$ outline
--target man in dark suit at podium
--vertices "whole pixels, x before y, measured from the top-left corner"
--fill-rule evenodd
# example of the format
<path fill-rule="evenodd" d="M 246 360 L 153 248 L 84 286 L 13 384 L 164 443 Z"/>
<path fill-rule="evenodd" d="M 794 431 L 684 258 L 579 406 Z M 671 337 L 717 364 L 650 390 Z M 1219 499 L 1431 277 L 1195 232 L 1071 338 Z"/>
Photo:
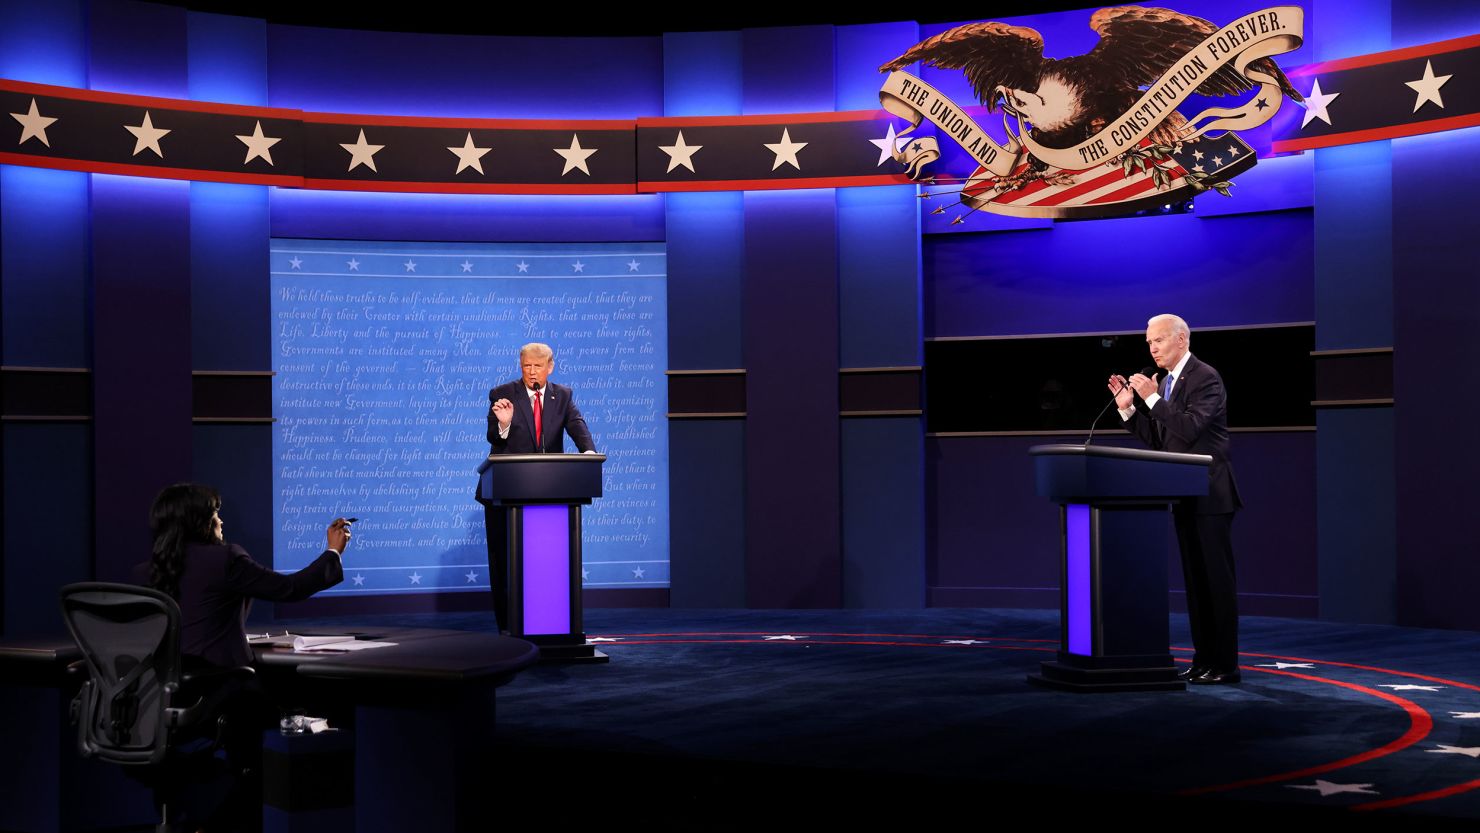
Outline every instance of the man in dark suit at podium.
<path fill-rule="evenodd" d="M 1146 337 L 1152 359 L 1164 373 L 1110 377 L 1109 385 L 1126 426 L 1147 445 L 1156 450 L 1211 455 L 1208 496 L 1182 500 L 1174 506 L 1173 515 L 1185 578 L 1187 604 L 1195 652 L 1192 665 L 1178 675 L 1192 684 L 1206 685 L 1239 683 L 1235 569 L 1231 541 L 1231 523 L 1241 503 L 1230 462 L 1225 388 L 1218 372 L 1189 353 L 1190 331 L 1184 319 L 1164 313 L 1149 320 Z"/>
<path fill-rule="evenodd" d="M 487 417 L 487 436 L 491 454 L 562 453 L 567 433 L 581 453 L 595 453 L 595 446 L 590 432 L 575 402 L 570 387 L 547 383 L 554 366 L 553 349 L 542 343 L 529 343 L 520 348 L 520 378 L 496 387 L 489 392 L 490 406 Z M 503 507 L 484 504 L 490 559 L 490 579 L 495 613 L 501 629 L 508 630 L 508 564 L 506 515 Z"/>

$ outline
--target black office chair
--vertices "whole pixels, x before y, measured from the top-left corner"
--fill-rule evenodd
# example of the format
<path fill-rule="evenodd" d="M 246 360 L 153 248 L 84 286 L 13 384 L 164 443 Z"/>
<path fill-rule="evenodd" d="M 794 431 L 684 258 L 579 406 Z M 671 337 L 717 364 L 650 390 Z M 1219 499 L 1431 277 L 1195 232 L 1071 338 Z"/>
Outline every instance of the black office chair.
<path fill-rule="evenodd" d="M 165 593 L 141 586 L 100 582 L 82 582 L 63 587 L 60 604 L 66 624 L 82 653 L 88 676 L 73 704 L 73 720 L 77 725 L 80 754 L 121 764 L 153 767 L 146 781 L 152 784 L 161 816 L 157 831 L 171 832 L 170 808 L 179 796 L 181 786 L 198 756 L 211 756 L 219 746 L 226 726 L 219 712 L 231 679 L 251 677 L 253 669 L 247 667 L 186 673 L 181 666 L 179 605 Z"/>

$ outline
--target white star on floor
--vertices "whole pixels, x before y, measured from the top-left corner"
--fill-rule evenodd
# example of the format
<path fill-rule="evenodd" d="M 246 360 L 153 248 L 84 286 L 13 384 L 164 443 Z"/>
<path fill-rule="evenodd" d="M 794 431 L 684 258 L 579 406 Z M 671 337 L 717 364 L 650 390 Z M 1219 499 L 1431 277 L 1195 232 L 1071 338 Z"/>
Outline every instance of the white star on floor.
<path fill-rule="evenodd" d="M 1437 749 L 1424 750 L 1431 753 L 1446 754 L 1459 754 L 1468 756 L 1472 758 L 1480 758 L 1480 747 L 1459 747 L 1443 744 L 1439 744 Z"/>
<path fill-rule="evenodd" d="M 605 642 L 607 643 L 619 641 L 623 638 L 599 637 L 587 637 L 587 643 L 601 643 Z"/>
<path fill-rule="evenodd" d="M 552 149 L 566 160 L 562 172 L 562 177 L 572 170 L 578 169 L 590 177 L 590 171 L 587 165 L 587 159 L 599 149 L 592 148 L 587 149 L 580 146 L 577 134 L 573 134 L 570 147 L 565 149 L 557 148 Z"/>
<path fill-rule="evenodd" d="M 1480 712 L 1451 712 L 1451 716 L 1457 719 L 1480 719 Z"/>
<path fill-rule="evenodd" d="M 1403 82 L 1417 93 L 1418 97 L 1413 108 L 1413 112 L 1417 112 L 1425 103 L 1432 102 L 1440 108 L 1444 108 L 1440 90 L 1453 75 L 1434 76 L 1431 60 L 1426 62 L 1424 76 L 1417 81 Z"/>
<path fill-rule="evenodd" d="M 264 135 L 260 121 L 258 120 L 251 135 L 237 135 L 236 137 L 246 145 L 247 153 L 243 163 L 244 165 L 250 162 L 255 158 L 261 158 L 270 165 L 274 165 L 269 149 L 282 140 L 279 138 L 269 137 Z"/>
<path fill-rule="evenodd" d="M 372 145 L 367 143 L 364 128 L 359 131 L 357 142 L 353 144 L 340 143 L 341 147 L 351 154 L 351 160 L 347 170 L 352 171 L 358 166 L 363 164 L 371 170 L 378 173 L 374 160 L 374 154 L 383 149 L 385 145 Z"/>
<path fill-rule="evenodd" d="M 634 577 L 640 579 L 645 577 L 645 571 L 643 567 L 633 568 Z"/>
<path fill-rule="evenodd" d="M 1322 797 L 1344 793 L 1371 794 L 1375 795 L 1380 793 L 1370 788 L 1374 785 L 1370 783 L 1360 784 L 1339 784 L 1323 780 L 1317 779 L 1313 785 L 1286 785 L 1289 789 L 1317 790 Z"/>
<path fill-rule="evenodd" d="M 582 568 L 582 581 L 587 581 L 589 578 L 589 570 Z"/>
<path fill-rule="evenodd" d="M 776 170 L 784 163 L 789 164 L 800 172 L 800 167 L 797 155 L 802 148 L 806 147 L 808 143 L 801 143 L 793 142 L 789 136 L 789 129 L 784 129 L 780 143 L 763 143 L 765 147 L 775 154 L 775 159 L 772 170 Z"/>
<path fill-rule="evenodd" d="M 295 256 L 290 259 L 289 264 L 291 269 L 298 270 L 301 268 L 302 262 L 300 258 Z"/>
<path fill-rule="evenodd" d="M 1431 686 L 1411 684 L 1383 684 L 1378 687 L 1388 688 L 1394 691 L 1439 691 L 1447 686 Z"/>
<path fill-rule="evenodd" d="M 472 271 L 474 264 L 466 259 L 462 264 L 460 264 L 464 273 L 469 273 Z"/>
<path fill-rule="evenodd" d="M 408 259 L 403 265 L 407 273 L 412 273 L 416 271 L 416 263 Z"/>
<path fill-rule="evenodd" d="M 163 159 L 163 153 L 159 142 L 162 137 L 173 131 L 169 129 L 157 128 L 153 126 L 150 112 L 146 110 L 140 126 L 123 125 L 126 129 L 136 137 L 136 144 L 132 155 L 136 156 L 147 148 L 155 153 L 159 158 Z"/>
<path fill-rule="evenodd" d="M 795 641 L 806 637 L 787 634 L 781 635 L 767 636 L 763 637 L 765 641 Z"/>
<path fill-rule="evenodd" d="M 983 640 L 965 639 L 947 639 L 942 641 L 942 644 L 970 645 L 979 644 L 989 644 L 988 641 Z"/>
<path fill-rule="evenodd" d="M 638 271 L 640 264 L 636 259 L 629 261 L 627 265 L 629 269 L 629 272 L 634 272 Z"/>
<path fill-rule="evenodd" d="M 527 273 L 529 269 L 529 263 L 522 261 L 516 264 L 517 270 L 521 273 Z"/>
<path fill-rule="evenodd" d="M 357 574 L 352 577 L 353 582 L 355 586 L 363 586 L 365 582 L 365 577 L 361 574 Z"/>
<path fill-rule="evenodd" d="M 36 138 L 44 145 L 49 147 L 49 140 L 46 134 L 46 128 L 57 121 L 57 117 L 43 117 L 39 112 L 36 100 L 33 96 L 27 114 L 15 113 L 10 113 L 23 127 L 18 144 L 23 144 L 31 138 Z"/>
<path fill-rule="evenodd" d="M 475 583 L 477 579 L 478 573 L 474 571 L 469 571 L 465 576 L 468 583 Z"/>
<path fill-rule="evenodd" d="M 1342 93 L 1334 93 L 1326 94 L 1321 91 L 1318 78 L 1313 80 L 1311 92 L 1306 96 L 1305 111 L 1302 116 L 1302 129 L 1315 119 L 1319 119 L 1331 126 L 1332 122 L 1327 109 L 1328 105 L 1336 99 Z"/>
<path fill-rule="evenodd" d="M 582 261 L 576 260 L 572 265 L 575 273 L 583 273 L 585 265 Z"/>
<path fill-rule="evenodd" d="M 356 259 L 353 258 L 346 263 L 350 271 L 359 271 L 360 262 Z"/>
<path fill-rule="evenodd" d="M 677 166 L 683 166 L 692 172 L 696 172 L 692 158 L 695 153 L 704 146 L 698 145 L 686 145 L 682 131 L 679 131 L 674 145 L 666 146 L 659 146 L 659 149 L 669 156 L 669 162 L 666 172 L 672 172 Z"/>
<path fill-rule="evenodd" d="M 412 584 L 421 584 L 422 576 L 418 572 L 414 572 L 408 576 Z"/>
<path fill-rule="evenodd" d="M 897 138 L 894 129 L 893 123 L 890 122 L 885 138 L 866 140 L 871 144 L 880 149 L 880 155 L 876 167 L 880 166 L 893 158 L 893 154 L 903 148 L 912 139 L 906 138 Z"/>
<path fill-rule="evenodd" d="M 481 175 L 485 173 L 481 164 L 481 158 L 490 151 L 491 147 L 482 148 L 474 146 L 471 132 L 467 132 L 464 147 L 448 147 L 448 150 L 458 157 L 459 162 L 455 174 L 461 173 L 465 169 L 471 167 Z"/>
<path fill-rule="evenodd" d="M 1287 663 L 1278 661 L 1270 664 L 1260 664 L 1255 667 L 1264 667 L 1275 668 L 1281 670 L 1293 668 L 1313 669 L 1315 666 L 1311 663 Z"/>

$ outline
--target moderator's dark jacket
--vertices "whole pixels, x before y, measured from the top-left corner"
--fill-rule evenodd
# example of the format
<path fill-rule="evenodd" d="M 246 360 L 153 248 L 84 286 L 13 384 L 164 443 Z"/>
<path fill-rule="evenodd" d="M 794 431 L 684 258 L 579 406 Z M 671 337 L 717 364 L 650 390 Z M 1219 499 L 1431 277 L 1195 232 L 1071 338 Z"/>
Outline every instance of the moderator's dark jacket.
<path fill-rule="evenodd" d="M 1154 408 L 1148 408 L 1139 395 L 1134 397 L 1135 413 L 1127 423 L 1127 427 L 1150 448 L 1163 451 L 1206 454 L 1213 458 L 1209 471 L 1209 495 L 1190 499 L 1196 514 L 1223 514 L 1233 512 L 1242 506 L 1231 464 L 1226 412 L 1226 393 L 1220 376 L 1214 368 L 1191 355 L 1183 369 L 1182 377 L 1175 382 L 1170 402 L 1165 398 L 1160 399 Z"/>

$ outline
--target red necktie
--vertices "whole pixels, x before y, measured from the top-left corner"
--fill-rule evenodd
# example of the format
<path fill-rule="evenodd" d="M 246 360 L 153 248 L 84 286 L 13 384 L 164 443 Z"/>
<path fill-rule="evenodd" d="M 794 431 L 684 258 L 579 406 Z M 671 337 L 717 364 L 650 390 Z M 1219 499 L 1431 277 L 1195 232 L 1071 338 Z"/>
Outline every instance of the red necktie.
<path fill-rule="evenodd" d="M 533 402 L 533 412 L 535 427 L 535 436 L 537 449 L 542 447 L 542 392 L 536 390 Z"/>

